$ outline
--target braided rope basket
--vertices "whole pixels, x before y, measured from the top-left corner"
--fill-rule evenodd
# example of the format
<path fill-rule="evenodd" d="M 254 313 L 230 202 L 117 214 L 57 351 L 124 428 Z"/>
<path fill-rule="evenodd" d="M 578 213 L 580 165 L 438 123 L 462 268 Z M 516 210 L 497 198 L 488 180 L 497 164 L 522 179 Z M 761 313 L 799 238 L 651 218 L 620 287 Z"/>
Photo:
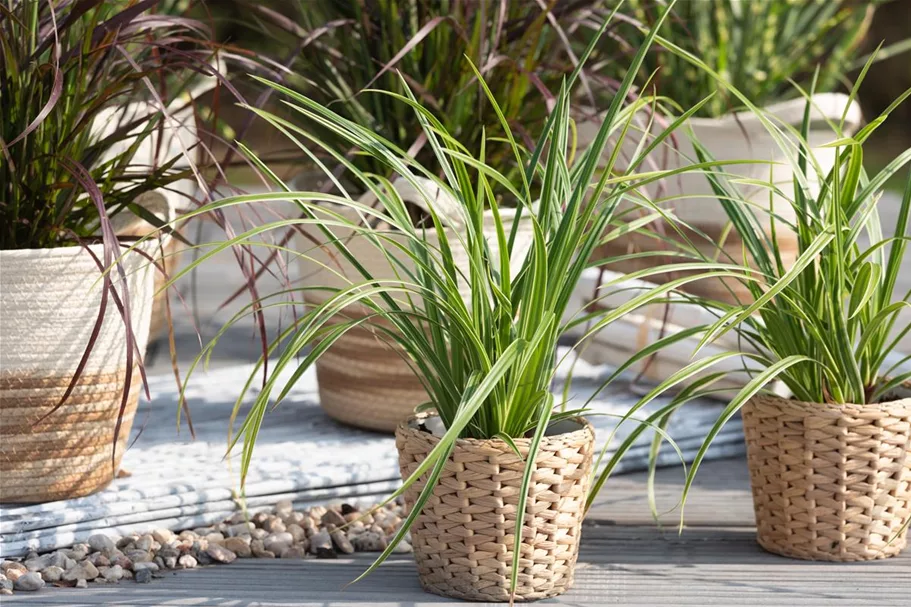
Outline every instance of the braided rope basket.
<path fill-rule="evenodd" d="M 401 421 L 413 415 L 415 407 L 427 401 L 429 397 L 419 378 L 406 360 L 401 346 L 382 338 L 370 326 L 360 325 L 350 330 L 340 338 L 321 356 L 316 365 L 321 407 L 332 418 L 358 427 L 392 433 Z M 346 310 L 346 319 L 350 319 L 354 312 Z M 380 319 L 370 319 L 370 323 L 381 323 Z"/>
<path fill-rule="evenodd" d="M 126 332 L 122 317 L 110 296 L 98 337 L 80 379 L 66 403 L 48 416 L 63 396 L 84 353 L 99 314 L 102 290 L 101 273 L 94 259 L 81 246 L 46 249 L 0 251 L 0 344 L 0 502 L 34 503 L 88 495 L 110 483 L 124 451 L 136 408 L 141 380 L 134 370 L 113 466 L 112 457 L 114 430 L 122 399 L 126 370 Z M 133 328 L 139 352 L 144 352 L 148 335 L 153 291 L 153 266 L 140 253 L 128 253 L 124 258 Z M 102 245 L 90 245 L 93 252 L 103 260 Z M 115 288 L 123 302 L 124 294 L 117 281 Z"/>
<path fill-rule="evenodd" d="M 795 558 L 834 561 L 858 561 L 885 558 L 899 554 L 907 542 L 907 525 L 911 517 L 911 397 L 875 405 L 819 405 L 768 396 L 757 396 L 742 408 L 759 544 L 768 551 Z"/>
<path fill-rule="evenodd" d="M 412 542 L 421 585 L 426 591 L 454 598 L 483 601 L 509 601 L 517 502 L 525 464 L 502 440 L 459 439 L 435 489 L 411 529 Z M 591 479 L 594 432 L 589 422 L 580 419 L 568 424 L 573 430 L 562 434 L 547 436 L 540 445 L 526 507 L 525 523 L 515 600 L 534 600 L 560 595 L 572 586 L 586 499 Z M 396 439 L 402 477 L 407 478 L 427 456 L 440 438 L 420 428 L 422 416 L 398 425 Z M 406 491 L 405 500 L 409 507 L 413 506 L 427 478 L 423 477 Z M 523 456 L 528 454 L 530 439 L 516 439 L 515 443 Z"/>

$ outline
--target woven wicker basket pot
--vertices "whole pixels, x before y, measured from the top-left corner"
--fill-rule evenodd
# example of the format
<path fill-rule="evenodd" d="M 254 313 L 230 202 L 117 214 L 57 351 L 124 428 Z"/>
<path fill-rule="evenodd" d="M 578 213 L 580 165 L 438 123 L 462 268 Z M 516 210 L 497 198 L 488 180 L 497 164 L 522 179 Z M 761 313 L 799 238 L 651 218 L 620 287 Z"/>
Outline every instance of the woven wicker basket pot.
<path fill-rule="evenodd" d="M 126 327 L 110 295 L 96 342 L 75 390 L 60 408 L 48 415 L 60 400 L 75 373 L 99 316 L 102 293 L 101 271 L 92 256 L 80 246 L 48 249 L 0 251 L 0 435 L 0 502 L 34 503 L 85 496 L 102 488 L 113 479 L 112 453 L 115 424 L 122 398 L 127 367 Z M 127 253 L 122 262 L 127 278 L 128 301 L 120 285 L 115 287 L 122 301 L 129 302 L 133 330 L 139 352 L 144 352 L 148 335 L 153 292 L 153 267 L 141 253 Z M 142 382 L 135 371 L 116 450 L 117 466 L 126 446 Z M 98 259 L 104 260 L 102 245 L 89 246 Z"/>
<path fill-rule="evenodd" d="M 907 528 L 901 531 L 911 518 L 911 397 L 875 405 L 820 405 L 761 395 L 747 403 L 742 410 L 759 544 L 768 551 L 793 558 L 833 561 L 862 561 L 896 556 L 907 543 Z"/>
<path fill-rule="evenodd" d="M 411 529 L 412 542 L 420 581 L 426 591 L 454 598 L 482 601 L 509 601 L 516 509 L 525 463 L 501 440 L 459 439 L 437 485 Z M 547 436 L 540 445 L 526 505 L 525 523 L 515 600 L 526 601 L 556 596 L 571 588 L 578 551 L 585 503 L 590 484 L 594 446 L 594 430 L 584 419 L 565 421 L 558 430 L 568 431 Z M 440 439 L 421 426 L 426 417 L 417 417 L 398 425 L 396 439 L 402 477 L 407 479 Z M 424 477 L 405 491 L 406 504 L 412 508 L 424 484 Z M 530 439 L 515 439 L 519 451 L 527 456 Z"/>
<path fill-rule="evenodd" d="M 429 400 L 422 383 L 403 350 L 388 337 L 384 338 L 374 329 L 380 321 L 373 319 L 349 331 L 334 343 L 316 362 L 316 367 L 321 407 L 333 418 L 353 426 L 389 433 L 394 432 L 398 424 L 413 415 L 415 407 Z M 360 273 L 331 247 L 317 248 L 312 242 L 324 242 L 326 237 L 313 226 L 302 226 L 311 239 L 299 238 L 299 246 L 305 257 L 301 257 L 301 273 L 304 284 L 343 288 L 364 279 Z M 352 230 L 333 226 L 332 231 L 375 278 L 390 280 L 405 276 L 400 268 L 395 268 L 371 241 Z M 451 227 L 447 228 L 455 262 L 467 276 L 468 258 L 455 232 L 461 229 L 456 203 L 430 180 L 418 178 L 418 182 L 435 202 L 434 209 Z M 517 269 L 531 243 L 532 233 L 530 223 L 522 222 L 511 262 Z M 399 179 L 393 184 L 404 201 L 427 207 L 421 192 L 408 182 Z M 343 318 L 349 319 L 367 315 L 366 310 L 359 306 L 350 306 L 344 310 Z M 491 249 L 496 253 L 496 239 L 491 217 L 485 224 Z M 512 224 L 513 210 L 503 208 L 500 212 L 506 231 Z M 360 220 L 351 208 L 334 207 L 335 211 L 355 222 Z M 370 205 L 376 203 L 376 198 L 369 193 L 360 198 L 360 203 Z M 426 237 L 432 246 L 437 246 L 438 236 L 429 231 Z M 310 303 L 320 303 L 317 291 L 306 296 Z M 403 263 L 410 264 L 411 260 L 390 249 Z M 468 296 L 468 284 L 463 286 L 463 295 Z M 400 241 L 408 245 L 404 236 Z"/>
<path fill-rule="evenodd" d="M 715 118 L 690 118 L 685 123 L 716 160 L 755 159 L 756 163 L 724 166 L 725 172 L 742 178 L 773 182 L 785 192 L 792 191 L 793 173 L 788 158 L 757 115 L 749 111 Z M 736 232 L 727 230 L 728 219 L 705 175 L 696 171 L 673 176 L 646 187 L 647 193 L 652 199 L 675 198 L 670 204 L 678 218 L 699 232 L 688 231 L 687 236 L 704 255 L 714 259 L 718 254 L 717 243 L 724 242 L 723 251 L 737 262 L 742 258 L 742 242 Z M 822 147 L 837 137 L 825 120 L 837 122 L 846 114 L 844 133 L 851 136 L 859 127 L 862 119 L 860 106 L 840 92 L 813 95 L 812 124 L 808 137 L 814 156 L 825 173 L 835 162 L 835 149 Z M 690 165 L 697 156 L 690 140 L 679 134 L 673 144 L 660 146 L 651 152 L 641 170 L 677 169 Z M 736 279 L 710 279 L 688 284 L 685 289 L 695 294 L 733 303 L 749 301 L 752 296 Z M 653 237 L 632 233 L 607 242 L 596 253 L 597 258 L 615 257 L 633 252 L 655 250 L 663 244 Z M 774 123 L 792 125 L 799 129 L 803 119 L 805 99 L 796 99 L 769 105 L 763 110 Z M 623 274 L 665 263 L 680 263 L 679 257 L 647 257 L 627 260 L 607 265 L 607 269 Z M 796 259 L 798 249 L 796 236 L 778 222 L 776 236 L 784 264 L 789 265 Z M 758 186 L 741 186 L 741 194 L 757 208 L 770 209 L 769 189 Z M 781 219 L 793 222 L 796 212 L 785 199 L 777 196 L 771 201 L 774 211 Z M 601 125 L 600 121 L 580 122 L 579 135 L 581 141 L 590 141 Z M 632 158 L 640 141 L 633 128 L 623 143 L 624 156 Z M 768 233 L 772 230 L 768 211 L 757 211 L 756 216 Z M 664 282 L 672 278 L 667 275 L 655 275 L 648 280 Z M 643 114 L 639 128 L 641 132 L 648 127 L 649 118 Z M 675 231 L 665 226 L 665 232 L 670 238 L 680 239 Z M 656 134 L 662 126 L 654 122 L 651 133 Z M 627 217 L 636 217 L 641 212 L 635 211 Z"/>

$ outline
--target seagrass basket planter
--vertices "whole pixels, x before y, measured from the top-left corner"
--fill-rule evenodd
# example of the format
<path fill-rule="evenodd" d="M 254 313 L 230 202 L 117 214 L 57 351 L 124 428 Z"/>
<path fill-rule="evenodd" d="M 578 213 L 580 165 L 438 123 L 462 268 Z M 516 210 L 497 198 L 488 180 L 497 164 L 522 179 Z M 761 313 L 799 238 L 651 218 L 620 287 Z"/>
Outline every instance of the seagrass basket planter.
<path fill-rule="evenodd" d="M 92 256 L 80 246 L 45 249 L 4 250 L 0 252 L 0 400 L 0 502 L 36 503 L 85 496 L 103 488 L 112 480 L 125 450 L 137 404 L 141 381 L 135 368 L 112 466 L 112 452 L 116 422 L 120 409 L 127 367 L 126 325 L 110 296 L 97 338 L 77 385 L 64 403 L 52 413 L 74 376 L 99 316 L 102 296 L 101 271 Z M 136 352 L 144 352 L 148 335 L 153 295 L 153 267 L 141 253 L 128 253 L 122 261 L 126 275 Z M 102 245 L 88 245 L 99 260 L 104 260 Z M 123 302 L 126 295 L 118 284 L 115 288 Z"/>
<path fill-rule="evenodd" d="M 758 396 L 747 403 L 742 410 L 759 544 L 768 551 L 793 558 L 832 561 L 862 561 L 895 556 L 907 545 L 907 523 L 911 518 L 911 397 L 871 405 L 826 405 L 807 403 L 770 396 Z"/>
<path fill-rule="evenodd" d="M 518 498 L 525 464 L 502 440 L 459 439 L 435 489 L 411 528 L 412 543 L 421 585 L 427 592 L 460 599 L 480 601 L 510 601 L 510 582 Z M 578 419 L 561 422 L 558 429 L 567 431 L 546 436 L 539 448 L 527 501 L 515 601 L 525 601 L 557 596 L 572 587 L 586 499 L 589 490 L 593 462 L 594 430 L 586 420 Z M 407 478 L 427 456 L 440 439 L 422 425 L 428 416 L 419 416 L 400 424 L 395 432 L 402 478 Z M 407 507 L 412 508 L 426 481 L 426 475 L 405 491 Z M 527 456 L 530 439 L 514 439 L 519 451 Z"/>
<path fill-rule="evenodd" d="M 416 407 L 429 401 L 426 391 L 402 348 L 390 337 L 378 331 L 379 326 L 390 327 L 389 323 L 374 317 L 345 333 L 315 363 L 321 407 L 329 416 L 349 425 L 393 434 L 398 424 L 412 416 Z M 315 247 L 313 243 L 325 241 L 325 236 L 312 225 L 303 225 L 310 238 L 297 240 L 304 255 L 300 268 L 304 284 L 342 289 L 363 279 L 359 272 L 330 245 Z M 408 279 L 402 269 L 392 264 L 370 240 L 353 229 L 333 225 L 332 230 L 372 276 L 380 280 Z M 431 181 L 423 178 L 415 178 L 433 202 L 434 211 L 444 220 L 455 263 L 467 274 L 468 260 L 457 233 L 463 230 L 458 203 Z M 532 241 L 531 223 L 522 221 L 511 263 L 518 268 Z M 411 184 L 398 179 L 393 185 L 403 200 L 426 209 L 428 205 L 419 191 Z M 369 314 L 367 307 L 350 305 L 338 317 L 340 321 L 359 318 Z M 332 210 L 357 224 L 361 221 L 353 209 L 335 205 Z M 499 211 L 506 231 L 512 226 L 513 209 L 504 208 Z M 308 303 L 320 304 L 325 296 L 313 291 L 304 296 Z M 370 192 L 358 199 L 361 204 L 375 206 L 378 199 Z M 425 236 L 431 247 L 438 247 L 438 237 L 430 227 Z M 488 240 L 493 250 L 497 246 L 491 219 L 485 225 L 489 227 Z M 405 265 L 413 262 L 390 246 L 390 251 Z M 468 284 L 462 286 L 463 296 L 468 297 Z M 408 242 L 404 236 L 397 239 L 406 247 Z"/>

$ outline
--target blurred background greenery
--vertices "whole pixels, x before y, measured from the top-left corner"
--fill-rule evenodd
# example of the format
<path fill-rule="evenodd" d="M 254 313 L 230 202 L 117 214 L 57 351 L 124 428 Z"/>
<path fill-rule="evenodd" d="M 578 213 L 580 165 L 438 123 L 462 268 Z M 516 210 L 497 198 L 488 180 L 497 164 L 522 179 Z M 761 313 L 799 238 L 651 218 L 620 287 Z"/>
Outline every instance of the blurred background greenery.
<path fill-rule="evenodd" d="M 163 0 L 167 11 L 186 12 L 209 23 L 220 42 L 250 51 L 250 57 L 266 61 L 279 72 L 282 65 L 308 77 L 290 76 L 288 84 L 322 101 L 345 98 L 335 109 L 361 124 L 369 124 L 403 146 L 418 132 L 414 119 L 406 120 L 401 105 L 353 95 L 364 85 L 401 91 L 392 69 L 373 78 L 391 60 L 409 76 L 409 83 L 425 103 L 451 122 L 446 125 L 469 145 L 479 140 L 481 129 L 497 125 L 475 87 L 465 87 L 472 76 L 466 64 L 457 60 L 463 53 L 480 62 L 479 48 L 498 34 L 491 25 L 500 10 L 513 31 L 499 38 L 499 54 L 518 62 L 518 67 L 499 64 L 487 80 L 495 84 L 498 99 L 508 99 L 510 121 L 531 128 L 542 118 L 541 90 L 553 91 L 573 58 L 565 33 L 576 34 L 587 26 L 585 17 L 599 10 L 604 14 L 615 8 L 628 17 L 642 19 L 656 12 L 663 0 L 630 0 L 619 4 L 613 0 L 403 0 Z M 911 37 L 911 0 L 710 0 L 678 2 L 677 21 L 663 34 L 712 58 L 726 37 L 717 30 L 707 50 L 703 20 L 712 19 L 716 31 L 724 11 L 748 10 L 760 17 L 743 20 L 750 33 L 767 40 L 769 45 L 723 51 L 731 55 L 758 55 L 754 59 L 762 68 L 785 61 L 802 69 L 817 61 L 831 89 L 845 88 L 860 70 L 845 72 L 843 67 L 874 51 L 881 42 L 885 49 Z M 875 116 L 911 84 L 911 55 L 897 53 L 874 64 L 860 90 L 860 100 L 866 116 Z M 879 133 L 867 160 L 872 170 L 911 144 L 911 104 L 903 104 Z M 602 84 L 614 76 L 608 63 L 634 45 L 635 29 L 624 23 L 606 39 L 615 47 L 601 59 Z M 272 129 L 254 129 L 249 136 L 260 150 L 272 148 L 278 158 L 286 141 Z M 795 33 L 789 46 L 781 17 L 769 17 L 776 10 L 819 20 Z M 755 78 L 737 82 L 742 88 L 761 92 L 759 101 L 775 100 L 790 84 L 758 85 Z M 250 117 L 238 108 L 224 107 L 222 116 L 238 131 Z M 255 87 L 238 73 L 237 85 L 255 97 Z M 543 22 L 544 8 L 551 8 L 554 16 Z M 455 34 L 460 26 L 468 30 L 462 38 Z M 724 107 L 704 110 L 716 116 Z M 904 176 L 898 174 L 891 184 L 900 184 Z M 657 60 L 650 67 L 668 69 Z M 678 99 L 685 108 L 691 99 Z M 360 56 L 360 62 L 342 61 Z"/>

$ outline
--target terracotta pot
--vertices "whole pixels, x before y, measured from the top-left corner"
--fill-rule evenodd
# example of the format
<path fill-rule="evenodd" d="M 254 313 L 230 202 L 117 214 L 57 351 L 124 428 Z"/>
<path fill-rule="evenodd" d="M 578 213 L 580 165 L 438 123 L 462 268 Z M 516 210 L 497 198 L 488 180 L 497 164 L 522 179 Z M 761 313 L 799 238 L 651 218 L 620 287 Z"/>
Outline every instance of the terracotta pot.
<path fill-rule="evenodd" d="M 115 423 L 120 410 L 127 368 L 126 328 L 114 302 L 110 297 L 96 342 L 76 387 L 62 406 L 52 413 L 73 378 L 99 316 L 102 290 L 101 271 L 92 256 L 82 247 L 0 251 L 0 310 L 0 343 L 0 479 L 0 501 L 33 503 L 85 496 L 102 488 L 111 481 L 125 449 L 136 408 L 141 382 L 138 373 L 134 370 L 116 450 L 116 459 L 112 462 Z M 148 260 L 136 252 L 127 254 L 122 261 L 127 277 L 129 298 L 117 284 L 120 299 L 129 301 L 133 330 L 139 352 L 144 352 L 148 336 L 153 290 L 153 270 Z M 103 260 L 102 244 L 88 247 Z"/>
<path fill-rule="evenodd" d="M 770 552 L 795 558 L 831 561 L 861 561 L 896 556 L 906 546 L 908 524 L 911 519 L 911 397 L 873 405 L 839 405 L 807 403 L 759 395 L 742 408 L 757 526 L 757 538 L 760 545 Z"/>
<path fill-rule="evenodd" d="M 459 439 L 434 491 L 410 530 L 420 582 L 426 591 L 454 598 L 482 601 L 509 601 L 517 502 L 526 462 L 501 440 Z M 577 558 L 586 498 L 590 487 L 595 432 L 588 422 L 581 418 L 564 422 L 542 441 L 534 462 L 535 472 L 526 503 L 520 563 L 515 600 L 533 600 L 556 596 L 571 588 Z M 396 431 L 396 441 L 403 480 L 412 474 L 440 439 L 422 426 L 428 416 L 419 416 L 399 425 Z M 406 505 L 412 508 L 426 480 L 425 476 L 405 492 Z M 514 439 L 524 458 L 528 453 L 530 439 Z"/>

